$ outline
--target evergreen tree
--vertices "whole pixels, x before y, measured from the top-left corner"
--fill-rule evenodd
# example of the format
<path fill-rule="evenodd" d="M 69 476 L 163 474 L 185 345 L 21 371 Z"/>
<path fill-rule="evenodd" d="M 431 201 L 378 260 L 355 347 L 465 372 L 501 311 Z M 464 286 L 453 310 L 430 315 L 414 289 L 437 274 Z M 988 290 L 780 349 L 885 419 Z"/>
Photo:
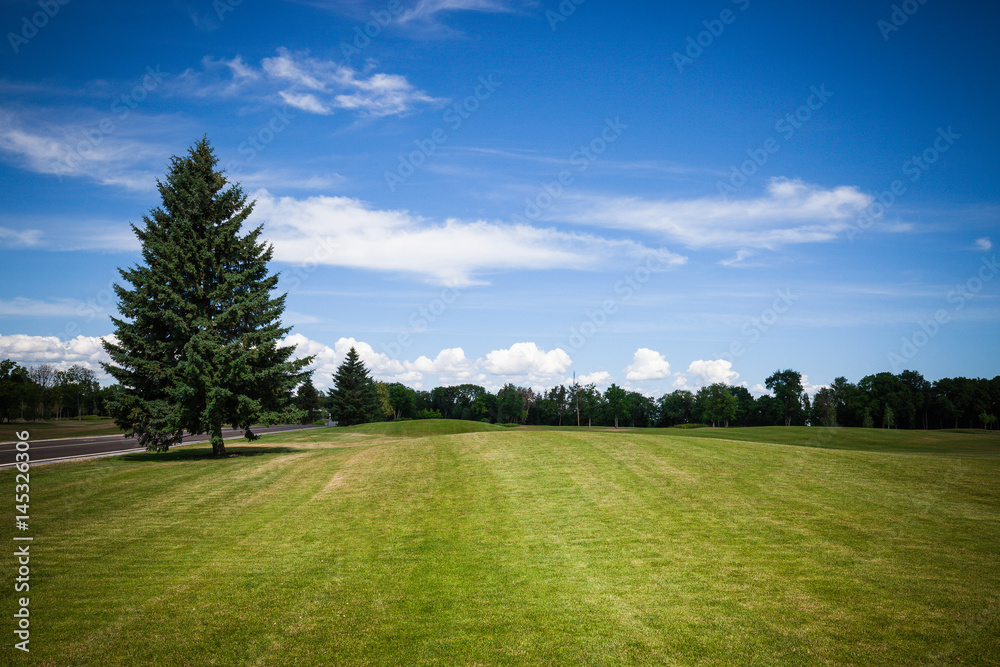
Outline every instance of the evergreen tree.
<path fill-rule="evenodd" d="M 320 418 L 320 414 L 323 406 L 320 394 L 313 384 L 311 377 L 307 377 L 304 383 L 300 385 L 297 391 L 295 401 L 296 407 L 304 414 L 300 423 L 309 424 Z"/>
<path fill-rule="evenodd" d="M 163 204 L 143 217 L 144 227 L 131 226 L 141 243 L 144 263 L 120 272 L 127 286 L 115 285 L 121 319 L 113 317 L 116 339 L 103 343 L 113 362 L 103 366 L 122 386 L 109 410 L 117 425 L 148 449 L 162 451 L 179 442 L 185 432 L 210 435 L 214 455 L 224 455 L 223 423 L 243 430 L 248 439 L 256 439 L 250 425 L 298 421 L 298 411 L 291 406 L 292 390 L 307 374 L 301 371 L 312 359 L 290 360 L 295 348 L 278 344 L 290 329 L 282 327 L 279 319 L 285 307 L 285 296 L 270 297 L 279 280 L 266 269 L 274 248 L 259 241 L 261 226 L 240 237 L 241 225 L 254 208 L 238 184 L 228 186 L 207 138 L 201 139 L 182 157 L 173 157 L 164 182 L 156 182 Z"/>
<path fill-rule="evenodd" d="M 375 384 L 354 347 L 351 347 L 345 360 L 338 368 L 333 378 L 335 386 L 330 392 L 330 403 L 332 416 L 340 426 L 348 426 L 376 421 L 379 419 L 381 405 Z"/>

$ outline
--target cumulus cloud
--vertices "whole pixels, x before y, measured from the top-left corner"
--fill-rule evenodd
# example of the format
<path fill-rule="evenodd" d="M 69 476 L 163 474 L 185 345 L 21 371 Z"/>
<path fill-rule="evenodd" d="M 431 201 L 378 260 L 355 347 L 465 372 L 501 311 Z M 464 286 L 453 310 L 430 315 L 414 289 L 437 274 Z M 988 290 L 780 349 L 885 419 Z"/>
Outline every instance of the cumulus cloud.
<path fill-rule="evenodd" d="M 714 197 L 689 200 L 648 200 L 632 197 L 596 198 L 577 198 L 577 208 L 566 217 L 577 223 L 656 233 L 694 248 L 754 248 L 773 249 L 784 245 L 830 241 L 846 230 L 873 201 L 873 197 L 852 186 L 844 186 L 828 189 L 798 180 L 774 178 L 769 183 L 765 194 L 756 198 L 729 201 Z M 747 257 L 737 255 L 735 263 Z"/>
<path fill-rule="evenodd" d="M 310 368 L 313 372 L 313 382 L 319 388 L 332 387 L 332 378 L 337 368 L 345 359 L 351 347 L 355 348 L 361 360 L 375 379 L 390 382 L 419 382 L 421 375 L 408 372 L 403 363 L 377 351 L 369 344 L 351 337 L 341 337 L 331 347 L 323 343 L 312 340 L 301 334 L 291 334 L 284 339 L 283 344 L 287 346 L 296 345 L 294 357 L 298 359 L 313 356 L 314 360 Z"/>
<path fill-rule="evenodd" d="M 593 384 L 600 388 L 605 388 L 611 384 L 612 375 L 606 371 L 597 371 L 590 373 L 577 376 L 575 380 L 581 387 L 589 384 Z M 573 385 L 574 377 L 569 377 L 562 382 L 567 386 Z"/>
<path fill-rule="evenodd" d="M 984 237 L 976 240 L 975 245 L 978 250 L 986 252 L 991 250 L 993 246 L 991 241 L 989 237 Z"/>
<path fill-rule="evenodd" d="M 630 381 L 641 381 L 662 379 L 671 375 L 670 366 L 663 355 L 648 348 L 640 348 L 635 351 L 633 362 L 626 369 L 626 379 Z"/>
<path fill-rule="evenodd" d="M 721 383 L 734 386 L 740 375 L 732 369 L 732 362 L 720 358 L 719 360 L 698 360 L 691 363 L 686 371 L 678 375 L 674 383 L 675 388 L 691 390 L 717 383 Z"/>
<path fill-rule="evenodd" d="M 491 351 L 480 363 L 487 372 L 502 376 L 547 377 L 562 375 L 573 362 L 566 351 L 559 348 L 546 352 L 532 342 L 516 343 L 509 348 Z"/>
<path fill-rule="evenodd" d="M 404 362 L 405 366 L 410 373 L 429 374 L 436 375 L 443 384 L 455 384 L 476 383 L 485 379 L 485 376 L 478 373 L 478 366 L 475 360 L 467 358 L 462 348 L 449 348 L 442 350 L 433 361 L 428 356 L 421 356 L 412 362 Z"/>
<path fill-rule="evenodd" d="M 551 385 L 555 378 L 565 373 L 571 362 L 564 350 L 543 351 L 533 343 L 518 343 L 507 349 L 491 351 L 484 359 L 473 360 L 467 357 L 462 347 L 442 349 L 434 358 L 422 355 L 413 360 L 399 360 L 377 351 L 369 344 L 351 337 L 341 337 L 332 347 L 299 334 L 291 334 L 284 340 L 284 344 L 297 346 L 295 358 L 316 357 L 309 369 L 314 371 L 313 380 L 318 389 L 332 386 L 332 377 L 352 346 L 375 379 L 387 382 L 399 382 L 421 389 L 426 383 L 435 386 L 469 383 L 480 384 L 490 387 L 509 380 L 534 386 Z M 491 379 L 486 373 L 497 377 Z"/>
<path fill-rule="evenodd" d="M 100 365 L 101 362 L 110 363 L 110 358 L 104 350 L 102 344 L 103 340 L 115 340 L 113 336 L 97 337 L 80 336 L 66 341 L 54 336 L 33 336 L 20 334 L 8 335 L 0 334 L 0 359 L 9 359 L 23 366 L 33 366 L 43 364 L 49 364 L 59 370 L 65 370 L 76 363 L 95 372 L 101 381 L 109 378 Z"/>
<path fill-rule="evenodd" d="M 478 283 L 475 273 L 502 270 L 594 269 L 618 258 L 636 260 L 656 254 L 667 264 L 682 264 L 685 258 L 662 250 L 654 250 L 632 241 L 609 240 L 595 236 L 534 227 L 530 225 L 449 219 L 439 224 L 405 211 L 373 209 L 360 200 L 346 197 L 315 196 L 304 199 L 272 196 L 267 190 L 260 190 L 254 195 L 257 203 L 251 222 L 265 224 L 265 236 L 274 244 L 276 260 L 294 263 L 312 263 L 415 274 L 436 283 L 454 286 Z"/>

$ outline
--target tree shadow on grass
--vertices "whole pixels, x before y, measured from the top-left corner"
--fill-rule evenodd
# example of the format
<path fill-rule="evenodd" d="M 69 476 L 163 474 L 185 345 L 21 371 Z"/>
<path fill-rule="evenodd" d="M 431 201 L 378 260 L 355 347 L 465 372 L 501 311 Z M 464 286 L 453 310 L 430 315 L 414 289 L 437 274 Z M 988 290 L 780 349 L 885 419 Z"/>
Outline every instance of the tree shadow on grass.
<path fill-rule="evenodd" d="M 163 452 L 149 452 L 133 453 L 122 456 L 124 460 L 139 462 L 161 462 L 199 460 L 212 460 L 221 461 L 236 458 L 249 457 L 270 454 L 285 454 L 306 451 L 290 447 L 227 447 L 225 456 L 218 457 L 214 456 L 210 447 L 194 448 Z"/>

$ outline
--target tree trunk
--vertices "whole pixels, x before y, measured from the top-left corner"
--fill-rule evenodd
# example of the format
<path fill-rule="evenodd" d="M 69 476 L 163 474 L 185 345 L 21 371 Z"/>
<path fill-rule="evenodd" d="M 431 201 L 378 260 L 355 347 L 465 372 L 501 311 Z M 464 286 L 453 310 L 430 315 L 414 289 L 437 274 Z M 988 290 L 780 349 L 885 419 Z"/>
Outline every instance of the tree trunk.
<path fill-rule="evenodd" d="M 222 435 L 222 430 L 221 423 L 217 425 L 213 425 L 211 433 L 211 441 L 213 452 L 213 456 L 225 456 L 226 454 L 224 442 Z"/>
<path fill-rule="evenodd" d="M 616 430 L 618 427 L 618 418 L 617 414 L 615 414 L 614 419 L 614 426 Z"/>

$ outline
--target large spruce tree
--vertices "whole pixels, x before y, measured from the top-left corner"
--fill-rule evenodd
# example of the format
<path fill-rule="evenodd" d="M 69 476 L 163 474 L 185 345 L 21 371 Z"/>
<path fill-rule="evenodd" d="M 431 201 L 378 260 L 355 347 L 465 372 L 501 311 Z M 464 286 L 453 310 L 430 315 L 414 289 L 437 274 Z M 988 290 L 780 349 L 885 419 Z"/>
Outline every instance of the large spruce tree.
<path fill-rule="evenodd" d="M 224 423 L 243 430 L 248 439 L 255 439 L 251 425 L 296 422 L 299 416 L 291 401 L 293 388 L 308 375 L 302 371 L 312 359 L 291 360 L 295 347 L 278 345 L 290 329 L 280 324 L 286 296 L 271 297 L 279 277 L 267 273 L 273 247 L 259 241 L 262 226 L 240 236 L 241 226 L 254 208 L 238 184 L 228 185 L 207 138 L 201 139 L 182 157 L 173 157 L 164 182 L 156 182 L 163 204 L 143 217 L 144 227 L 131 226 L 142 245 L 143 264 L 119 272 L 127 285 L 115 285 L 121 319 L 113 317 L 116 338 L 103 344 L 114 362 L 103 366 L 123 387 L 110 409 L 116 424 L 149 450 L 162 451 L 179 442 L 185 432 L 210 435 L 214 455 L 225 455 L 222 431 Z"/>
<path fill-rule="evenodd" d="M 335 386 L 330 392 L 330 404 L 332 416 L 340 426 L 348 426 L 380 420 L 380 405 L 376 386 L 354 347 L 351 347 L 344 361 L 338 368 L 333 377 Z"/>

